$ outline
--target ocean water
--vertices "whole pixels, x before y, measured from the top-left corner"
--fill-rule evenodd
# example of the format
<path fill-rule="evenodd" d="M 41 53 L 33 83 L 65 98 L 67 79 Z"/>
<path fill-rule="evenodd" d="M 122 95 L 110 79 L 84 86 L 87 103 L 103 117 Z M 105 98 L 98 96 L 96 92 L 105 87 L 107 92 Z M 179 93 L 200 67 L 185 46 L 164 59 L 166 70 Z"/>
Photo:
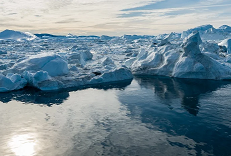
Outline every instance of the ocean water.
<path fill-rule="evenodd" d="M 0 93 L 0 155 L 5 156 L 88 156 L 108 155 L 115 156 L 119 155 L 124 156 L 151 156 L 155 155 L 162 156 L 167 156 L 208 155 L 227 156 L 231 155 L 231 82 L 221 81 L 195 80 L 165 78 L 163 77 L 136 77 L 130 82 L 126 82 L 119 84 L 103 85 L 92 88 L 84 88 L 72 89 L 55 92 L 43 92 L 31 88 L 27 88 L 23 90 L 6 93 Z"/>

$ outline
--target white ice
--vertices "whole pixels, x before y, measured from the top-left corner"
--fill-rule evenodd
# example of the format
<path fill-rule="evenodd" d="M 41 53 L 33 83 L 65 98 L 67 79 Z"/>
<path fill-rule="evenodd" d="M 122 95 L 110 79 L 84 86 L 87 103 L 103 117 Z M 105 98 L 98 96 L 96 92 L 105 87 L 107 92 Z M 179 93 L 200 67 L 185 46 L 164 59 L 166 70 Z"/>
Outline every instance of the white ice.
<path fill-rule="evenodd" d="M 24 39 L 28 40 L 32 40 L 36 38 L 36 36 L 28 32 L 22 32 L 18 31 L 10 30 L 7 29 L 0 33 L 0 39 L 4 39 L 7 40 L 5 39 L 20 40 Z"/>
<path fill-rule="evenodd" d="M 231 27 L 224 25 L 216 29 L 211 25 L 205 25 L 187 30 L 182 33 L 161 34 L 157 36 L 134 35 L 114 36 L 80 36 L 72 35 L 62 36 L 46 35 L 46 37 L 36 37 L 32 34 L 10 30 L 6 30 L 0 33 L 0 91 L 3 92 L 20 89 L 26 86 L 32 86 L 42 90 L 55 90 L 72 87 L 76 87 L 88 85 L 90 86 L 104 83 L 108 83 L 128 80 L 132 79 L 133 75 L 158 75 L 181 78 L 206 79 L 213 79 L 218 80 L 231 79 Z"/>
<path fill-rule="evenodd" d="M 227 79 L 231 79 L 231 64 L 229 64 L 227 60 L 222 57 L 219 57 L 217 53 L 212 52 L 215 56 L 209 53 L 202 53 L 199 46 L 202 42 L 199 32 L 193 32 L 186 38 L 181 45 L 175 44 L 170 44 L 163 46 L 156 47 L 153 51 L 140 51 L 136 59 L 131 66 L 132 72 L 137 75 L 159 75 L 173 77 L 182 78 L 205 79 L 213 79 L 218 80 Z M 217 44 L 213 44 L 215 45 L 211 49 L 217 48 Z"/>

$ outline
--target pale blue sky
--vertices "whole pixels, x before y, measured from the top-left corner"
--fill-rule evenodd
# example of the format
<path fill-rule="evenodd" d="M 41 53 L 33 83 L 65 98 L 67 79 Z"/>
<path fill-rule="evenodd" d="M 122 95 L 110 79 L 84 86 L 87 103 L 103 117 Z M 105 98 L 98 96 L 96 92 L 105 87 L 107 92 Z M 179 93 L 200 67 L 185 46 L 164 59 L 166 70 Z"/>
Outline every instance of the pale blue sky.
<path fill-rule="evenodd" d="M 66 34 L 70 33 L 78 35 L 112 35 L 135 34 L 157 35 L 161 33 L 178 32 L 201 25 L 207 24 L 211 24 L 217 27 L 224 24 L 231 25 L 231 0 L 35 0 L 31 1 L 27 0 L 0 0 L 0 32 L 6 29 L 10 29 L 22 31 L 28 31 L 34 33 Z"/>

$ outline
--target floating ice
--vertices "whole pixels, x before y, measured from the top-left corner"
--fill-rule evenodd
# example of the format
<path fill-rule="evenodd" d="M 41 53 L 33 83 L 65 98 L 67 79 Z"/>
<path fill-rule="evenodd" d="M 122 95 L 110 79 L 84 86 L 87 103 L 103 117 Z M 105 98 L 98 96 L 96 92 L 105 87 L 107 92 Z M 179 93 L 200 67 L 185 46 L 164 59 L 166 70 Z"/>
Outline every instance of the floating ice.
<path fill-rule="evenodd" d="M 3 31 L 0 35 L 0 64 L 1 80 L 0 84 L 1 92 L 19 89 L 28 85 L 35 87 L 42 90 L 54 90 L 72 87 L 89 86 L 117 81 L 122 81 L 132 79 L 132 73 L 136 75 L 158 75 L 182 78 L 205 79 L 214 79 L 218 80 L 227 79 L 231 79 L 231 63 L 230 44 L 231 32 L 229 26 L 224 25 L 217 29 L 210 25 L 204 25 L 186 31 L 182 34 L 178 33 L 165 34 L 161 34 L 157 36 L 133 35 L 125 35 L 120 37 L 100 36 L 77 36 L 73 35 L 63 36 L 59 36 L 48 34 L 36 34 L 38 39 L 32 40 L 33 36 L 27 33 L 18 32 L 10 30 Z"/>
<path fill-rule="evenodd" d="M 183 31 L 182 36 L 182 38 L 185 38 L 189 35 L 195 31 L 197 31 L 201 34 L 202 34 L 209 31 L 210 30 L 215 30 L 215 29 L 212 25 L 208 24 L 210 25 L 205 25 L 199 26 L 195 28 L 189 29 L 187 31 Z"/>
<path fill-rule="evenodd" d="M 208 42 L 206 41 L 201 44 L 200 49 L 202 52 L 206 52 L 218 54 L 219 52 L 219 45 L 218 44 L 213 42 Z"/>
<path fill-rule="evenodd" d="M 158 45 L 158 46 L 162 46 L 168 44 L 170 44 L 170 40 L 173 35 L 173 33 L 172 33 L 167 36 L 162 40 L 161 41 Z"/>
<path fill-rule="evenodd" d="M 229 37 L 231 37 L 231 36 L 230 32 L 231 34 L 230 27 L 225 25 L 224 25 L 217 29 L 215 28 L 211 25 L 204 25 L 194 28 L 186 30 L 188 31 L 183 31 L 182 35 L 181 36 L 184 40 L 184 38 L 188 38 L 186 37 L 195 31 L 198 31 L 199 32 L 201 37 L 203 41 L 210 40 L 210 41 L 215 40 L 223 40 Z"/>
<path fill-rule="evenodd" d="M 36 36 L 28 32 L 22 32 L 11 30 L 7 30 L 9 29 L 2 31 L 0 34 L 0 39 L 6 39 L 19 40 L 24 39 L 31 40 L 36 38 Z"/>
<path fill-rule="evenodd" d="M 48 91 L 51 90 L 56 90 L 66 88 L 76 87 L 90 85 L 95 85 L 104 83 L 122 81 L 127 80 L 131 80 L 133 77 L 131 72 L 129 69 L 121 67 L 122 68 L 117 68 L 107 71 L 97 72 L 85 74 L 81 73 L 71 73 L 66 76 L 61 76 L 53 78 L 48 79 L 35 84 L 34 82 L 33 86 L 38 88 L 40 88 L 39 89 Z"/>
<path fill-rule="evenodd" d="M 223 25 L 219 27 L 219 29 L 224 31 L 225 32 L 231 33 L 231 27 L 227 25 Z"/>
<path fill-rule="evenodd" d="M 20 89 L 26 86 L 27 82 L 27 81 L 18 74 L 9 74 L 6 76 L 5 76 L 2 74 L 0 74 L 0 92 L 5 92 L 9 91 L 16 90 Z"/>
<path fill-rule="evenodd" d="M 44 54 L 40 54 L 33 56 L 29 57 L 29 58 L 15 64 L 9 71 L 14 73 L 18 73 L 22 74 L 25 71 L 35 72 L 40 71 L 46 71 L 51 77 L 58 76 L 68 74 L 69 71 L 67 62 L 60 56 L 56 54 L 50 54 L 42 53 Z"/>
<path fill-rule="evenodd" d="M 219 42 L 219 46 L 225 46 L 227 50 L 227 54 L 231 54 L 231 39 L 230 38 L 228 39 L 223 40 L 220 44 Z"/>
<path fill-rule="evenodd" d="M 104 58 L 102 61 L 102 65 L 105 66 L 109 65 L 110 66 L 114 66 L 115 65 L 113 61 L 113 60 L 108 57 Z"/>
<path fill-rule="evenodd" d="M 200 37 L 199 32 L 194 32 L 188 36 L 184 41 L 182 45 L 183 49 L 178 48 L 176 47 L 169 50 L 164 49 L 159 47 L 157 51 L 148 53 L 148 56 L 143 59 L 139 59 L 142 57 L 137 57 L 137 61 L 134 62 L 131 67 L 134 74 L 139 75 L 159 75 L 175 77 L 182 78 L 205 79 L 213 79 L 217 80 L 226 79 L 231 79 L 231 64 L 227 64 L 225 60 L 222 59 L 216 60 L 212 58 L 205 54 L 201 53 L 199 46 L 202 42 Z M 172 47 L 175 45 L 168 45 L 168 47 Z"/>

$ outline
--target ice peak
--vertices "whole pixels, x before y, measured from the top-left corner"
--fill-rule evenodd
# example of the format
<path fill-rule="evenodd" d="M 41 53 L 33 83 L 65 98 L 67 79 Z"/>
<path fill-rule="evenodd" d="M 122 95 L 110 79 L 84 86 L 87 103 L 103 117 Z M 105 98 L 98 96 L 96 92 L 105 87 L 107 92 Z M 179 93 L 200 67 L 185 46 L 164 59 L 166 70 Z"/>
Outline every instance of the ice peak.
<path fill-rule="evenodd" d="M 158 46 L 162 46 L 170 43 L 170 40 L 174 34 L 173 32 L 171 33 L 164 38 L 159 44 Z"/>
<path fill-rule="evenodd" d="M 227 25 L 223 25 L 218 28 L 220 29 L 227 32 L 231 32 L 231 27 Z"/>
<path fill-rule="evenodd" d="M 183 45 L 184 51 L 184 55 L 189 56 L 187 55 L 192 56 L 202 53 L 201 52 L 199 48 L 199 46 L 202 42 L 200 35 L 198 31 L 195 31 L 189 35 L 184 41 Z"/>

